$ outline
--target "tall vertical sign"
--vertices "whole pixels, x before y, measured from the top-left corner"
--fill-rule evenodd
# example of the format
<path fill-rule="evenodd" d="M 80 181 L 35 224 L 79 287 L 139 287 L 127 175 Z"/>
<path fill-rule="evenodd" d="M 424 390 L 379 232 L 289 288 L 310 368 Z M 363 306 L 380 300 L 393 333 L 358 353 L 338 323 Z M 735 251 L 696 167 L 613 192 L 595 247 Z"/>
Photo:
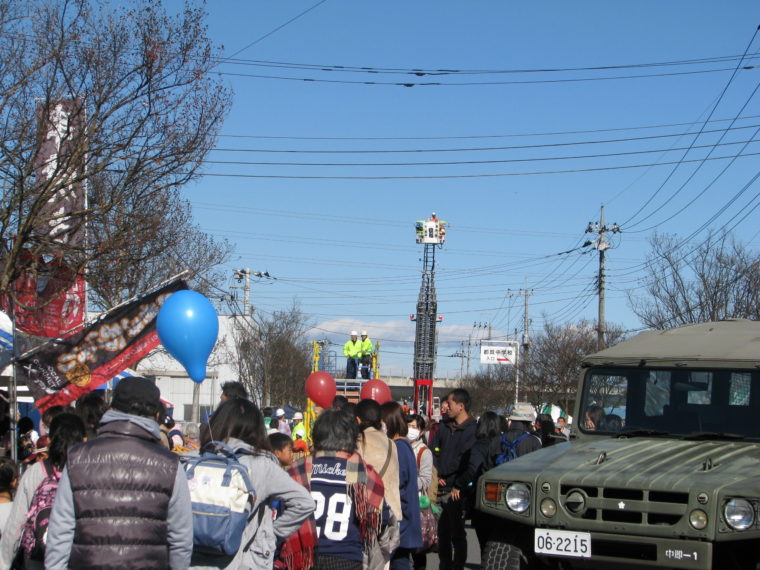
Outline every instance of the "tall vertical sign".
<path fill-rule="evenodd" d="M 85 227 L 83 216 L 87 201 L 83 175 L 85 166 L 83 145 L 84 109 L 81 100 L 68 100 L 49 106 L 39 105 L 37 110 L 40 128 L 40 142 L 34 164 L 37 192 L 43 195 L 51 194 L 42 206 L 38 215 L 39 220 L 34 229 L 36 237 L 43 245 L 40 254 L 28 252 L 24 261 L 28 269 L 13 283 L 13 299 L 3 299 L 3 307 L 12 310 L 17 329 L 28 334 L 45 337 L 57 337 L 82 326 L 84 321 L 86 296 L 84 274 L 75 272 L 65 254 L 85 246 Z"/>

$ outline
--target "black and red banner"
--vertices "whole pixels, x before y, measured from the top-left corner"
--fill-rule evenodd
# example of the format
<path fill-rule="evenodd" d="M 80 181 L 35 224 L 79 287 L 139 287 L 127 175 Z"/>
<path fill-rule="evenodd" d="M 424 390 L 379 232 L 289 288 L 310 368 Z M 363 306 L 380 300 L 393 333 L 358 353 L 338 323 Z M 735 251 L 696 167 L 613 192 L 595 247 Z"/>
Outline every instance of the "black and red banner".
<path fill-rule="evenodd" d="M 136 300 L 117 307 L 107 313 L 99 320 L 82 331 L 62 339 L 53 340 L 17 361 L 17 378 L 27 384 L 38 408 L 42 412 L 53 405 L 67 405 L 84 394 L 96 389 L 126 368 L 133 365 L 160 344 L 156 330 L 156 317 L 164 301 L 174 292 L 188 288 L 184 281 L 176 280 Z"/>

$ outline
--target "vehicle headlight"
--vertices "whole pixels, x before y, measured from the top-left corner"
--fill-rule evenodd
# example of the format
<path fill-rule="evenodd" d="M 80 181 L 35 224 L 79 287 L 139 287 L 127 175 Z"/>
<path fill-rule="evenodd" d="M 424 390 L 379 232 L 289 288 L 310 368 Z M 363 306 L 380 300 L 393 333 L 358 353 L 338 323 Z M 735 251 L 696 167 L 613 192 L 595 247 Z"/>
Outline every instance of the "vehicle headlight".
<path fill-rule="evenodd" d="M 518 513 L 522 513 L 526 511 L 530 504 L 531 493 L 529 487 L 522 483 L 511 483 L 507 489 L 506 494 L 506 501 L 509 508 L 513 511 Z"/>
<path fill-rule="evenodd" d="M 732 528 L 736 530 L 742 531 L 747 529 L 754 523 L 755 515 L 754 509 L 751 503 L 744 499 L 731 499 L 726 504 L 724 508 L 724 514 L 727 524 Z"/>

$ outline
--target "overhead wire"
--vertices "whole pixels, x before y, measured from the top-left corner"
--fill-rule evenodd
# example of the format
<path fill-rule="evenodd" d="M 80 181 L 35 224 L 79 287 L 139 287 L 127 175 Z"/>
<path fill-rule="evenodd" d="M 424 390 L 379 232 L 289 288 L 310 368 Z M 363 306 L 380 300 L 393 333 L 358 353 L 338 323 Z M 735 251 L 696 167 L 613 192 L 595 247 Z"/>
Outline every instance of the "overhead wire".
<path fill-rule="evenodd" d="M 334 175 L 277 175 L 229 173 L 216 173 L 212 172 L 204 173 L 204 176 L 230 178 L 271 179 L 335 180 L 412 180 L 435 179 L 465 179 L 528 176 L 565 174 L 622 170 L 655 166 L 666 166 L 707 161 L 728 160 L 737 157 L 743 158 L 760 155 L 760 153 L 746 153 L 741 155 L 729 155 L 696 159 L 650 163 L 568 169 L 533 171 L 503 172 L 497 173 L 474 173 L 435 175 L 431 174 L 417 175 L 340 176 Z"/>
<path fill-rule="evenodd" d="M 754 42 L 758 32 L 757 27 L 747 45 L 741 58 L 733 70 L 711 110 L 706 120 L 700 127 L 699 131 L 692 140 L 692 144 L 695 144 L 704 131 L 709 121 L 717 109 L 740 69 L 742 63 Z M 678 161 L 664 180 L 639 209 L 634 212 L 630 217 L 619 225 L 625 229 L 629 223 L 633 221 L 654 199 L 672 177 L 682 163 Z M 686 150 L 681 158 L 684 160 L 690 151 Z"/>
<path fill-rule="evenodd" d="M 278 75 L 272 75 L 219 71 L 213 73 L 222 76 L 310 83 L 320 83 L 346 85 L 379 86 L 388 86 L 409 88 L 416 87 L 460 87 L 539 84 L 553 84 L 640 79 L 666 77 L 689 76 L 732 71 L 732 67 L 700 70 L 671 72 L 611 76 L 605 77 L 583 77 L 552 79 L 517 80 L 501 81 L 471 81 L 449 82 L 434 81 L 422 82 L 403 81 L 347 80 L 306 77 L 293 77 Z M 746 70 L 754 70 L 755 66 L 746 66 Z"/>
<path fill-rule="evenodd" d="M 695 134 L 688 132 L 678 132 L 676 133 L 665 133 L 650 135 L 595 139 L 546 143 L 498 146 L 468 147 L 396 149 L 317 149 L 257 148 L 237 148 L 215 147 L 211 150 L 218 152 L 271 153 L 288 154 L 362 154 L 415 153 L 458 152 L 472 152 L 553 148 L 569 146 L 592 145 L 635 142 L 678 137 Z M 743 130 L 757 128 L 758 124 L 702 130 L 700 134 L 723 133 L 727 131 Z"/>
<path fill-rule="evenodd" d="M 260 139 L 283 140 L 335 141 L 391 141 L 424 140 L 456 140 L 479 139 L 491 139 L 529 137 L 558 136 L 581 134 L 644 130 L 697 125 L 705 121 L 693 121 L 691 122 L 669 123 L 623 127 L 545 132 L 474 135 L 420 136 L 366 137 L 355 137 L 351 136 L 333 137 L 269 135 L 219 134 L 218 138 Z M 748 115 L 740 118 L 740 120 L 760 119 L 760 115 Z M 709 123 L 729 122 L 734 119 L 711 119 Z"/>
<path fill-rule="evenodd" d="M 664 153 L 682 150 L 690 150 L 707 148 L 711 149 L 710 153 L 718 147 L 731 146 L 742 144 L 746 145 L 758 141 L 750 139 L 739 141 L 734 141 L 723 143 L 697 145 L 686 147 L 664 148 L 608 153 L 518 158 L 503 159 L 417 162 L 373 162 L 369 163 L 353 162 L 349 163 L 343 162 L 330 163 L 322 162 L 295 162 L 253 161 L 204 160 L 202 164 L 250 166 L 295 166 L 318 167 L 374 167 L 439 166 L 471 165 L 482 164 L 501 164 L 514 163 L 590 159 L 640 155 L 645 154 Z"/>
<path fill-rule="evenodd" d="M 741 55 L 715 56 L 711 57 L 641 63 L 570 67 L 526 68 L 490 69 L 463 69 L 441 68 L 437 69 L 381 67 L 375 66 L 356 66 L 340 64 L 316 64 L 267 60 L 258 60 L 237 58 L 233 60 L 233 56 L 254 44 L 252 44 L 219 62 L 246 66 L 319 71 L 330 71 L 350 73 L 360 73 L 377 75 L 384 74 L 405 74 L 419 76 L 462 75 L 505 74 L 558 73 L 584 71 L 603 71 L 623 69 L 636 69 L 652 67 L 666 67 L 692 65 L 703 65 L 709 63 L 727 63 L 742 59 Z M 750 56 L 746 59 L 755 59 Z"/>

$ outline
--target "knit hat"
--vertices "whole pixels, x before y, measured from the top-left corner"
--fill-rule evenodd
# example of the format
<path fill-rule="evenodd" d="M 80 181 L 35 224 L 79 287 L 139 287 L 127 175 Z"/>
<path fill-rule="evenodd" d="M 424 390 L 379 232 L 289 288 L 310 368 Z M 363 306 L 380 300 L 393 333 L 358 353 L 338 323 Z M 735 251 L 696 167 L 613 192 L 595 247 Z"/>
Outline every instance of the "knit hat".
<path fill-rule="evenodd" d="M 155 407 L 160 410 L 162 406 L 160 398 L 160 391 L 158 387 L 150 381 L 142 377 L 128 377 L 119 381 L 114 390 L 110 407 L 123 412 L 129 413 L 132 403 L 140 403 Z"/>
<path fill-rule="evenodd" d="M 529 403 L 522 402 L 515 404 L 511 412 L 508 417 L 509 420 L 532 422 L 535 420 L 536 416 L 533 406 Z"/>

